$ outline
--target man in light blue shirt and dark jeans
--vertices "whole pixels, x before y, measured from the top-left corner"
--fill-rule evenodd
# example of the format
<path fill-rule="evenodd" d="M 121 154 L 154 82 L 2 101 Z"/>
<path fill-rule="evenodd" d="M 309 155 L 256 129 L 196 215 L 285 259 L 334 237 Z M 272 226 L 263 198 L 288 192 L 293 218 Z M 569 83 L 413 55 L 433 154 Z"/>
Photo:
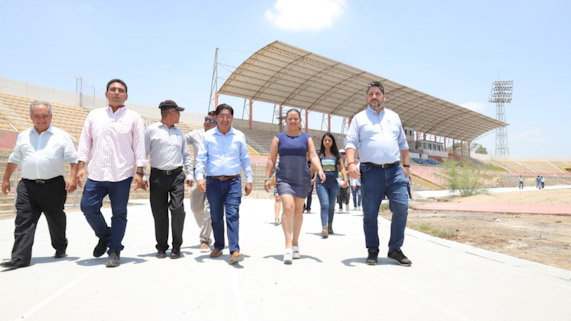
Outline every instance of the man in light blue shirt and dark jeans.
<path fill-rule="evenodd" d="M 380 82 L 372 82 L 367 85 L 366 97 L 368 108 L 354 116 L 347 134 L 345 147 L 348 163 L 349 173 L 353 179 L 361 178 L 361 183 L 363 194 L 364 229 L 368 251 L 367 264 L 376 265 L 379 251 L 378 222 L 378 214 L 382 199 L 387 196 L 392 214 L 388 257 L 394 260 L 399 264 L 405 266 L 411 266 L 411 261 L 400 251 L 404 241 L 404 233 L 408 213 L 407 178 L 409 174 L 410 161 L 407 140 L 399 116 L 394 112 L 384 107 L 385 97 L 384 88 Z M 355 164 L 355 149 L 359 149 L 360 171 Z M 399 159 L 403 163 L 402 168 Z"/>
<path fill-rule="evenodd" d="M 209 130 L 205 133 L 203 143 L 196 158 L 195 167 L 195 174 L 199 190 L 205 192 L 210 205 L 211 218 L 214 237 L 214 249 L 209 255 L 214 258 L 221 256 L 225 246 L 224 235 L 224 212 L 226 212 L 226 219 L 229 247 L 231 256 L 230 263 L 235 264 L 243 260 L 244 256 L 240 253 L 239 240 L 239 208 L 241 201 L 241 184 L 240 169 L 244 170 L 246 178 L 245 191 L 246 196 L 251 194 L 253 177 L 248 150 L 244 134 L 240 131 L 232 128 L 233 112 L 232 107 L 226 104 L 220 104 L 216 110 L 217 127 Z"/>

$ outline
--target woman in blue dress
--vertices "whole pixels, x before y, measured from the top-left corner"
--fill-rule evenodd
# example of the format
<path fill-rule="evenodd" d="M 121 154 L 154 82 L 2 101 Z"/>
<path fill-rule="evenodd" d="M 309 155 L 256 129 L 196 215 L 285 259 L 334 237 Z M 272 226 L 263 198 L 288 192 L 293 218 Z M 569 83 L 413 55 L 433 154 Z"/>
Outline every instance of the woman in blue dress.
<path fill-rule="evenodd" d="M 300 259 L 299 238 L 303 220 L 303 208 L 304 202 L 310 188 L 311 174 L 305 157 L 308 152 L 312 164 L 317 170 L 317 176 L 325 181 L 325 175 L 321 167 L 319 158 L 316 153 L 314 144 L 309 134 L 301 131 L 301 115 L 297 109 L 290 109 L 286 114 L 286 120 L 287 128 L 285 132 L 278 133 L 273 139 L 270 150 L 270 154 L 266 169 L 265 190 L 269 193 L 271 185 L 271 176 L 278 154 L 280 158 L 276 171 L 276 187 L 282 202 L 282 227 L 284 232 L 286 248 L 284 254 L 284 264 L 291 264 L 293 259 Z"/>

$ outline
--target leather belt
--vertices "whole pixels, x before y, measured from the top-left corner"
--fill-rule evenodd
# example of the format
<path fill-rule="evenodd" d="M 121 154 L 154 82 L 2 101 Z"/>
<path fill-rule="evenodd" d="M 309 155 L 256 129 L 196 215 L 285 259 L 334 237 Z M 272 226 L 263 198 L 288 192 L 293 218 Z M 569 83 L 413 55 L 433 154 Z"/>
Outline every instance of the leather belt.
<path fill-rule="evenodd" d="M 239 177 L 241 175 L 237 174 L 239 175 L 225 176 L 208 176 L 208 177 L 222 181 L 226 181 L 231 179 Z"/>
<path fill-rule="evenodd" d="M 368 162 L 364 162 L 360 164 L 363 165 L 376 167 L 385 168 L 389 168 L 394 166 L 400 163 L 398 162 L 391 163 L 385 164 L 379 164 Z"/>
<path fill-rule="evenodd" d="M 182 167 L 180 167 L 170 170 L 162 170 L 155 168 L 151 168 L 151 172 L 156 172 L 165 175 L 169 176 L 171 175 L 175 175 L 179 174 L 182 170 Z"/>
<path fill-rule="evenodd" d="M 43 184 L 41 185 L 48 183 L 54 182 L 54 181 L 62 178 L 62 176 L 58 176 L 50 179 L 27 179 L 23 178 L 24 181 L 27 181 L 32 182 L 38 184 Z"/>

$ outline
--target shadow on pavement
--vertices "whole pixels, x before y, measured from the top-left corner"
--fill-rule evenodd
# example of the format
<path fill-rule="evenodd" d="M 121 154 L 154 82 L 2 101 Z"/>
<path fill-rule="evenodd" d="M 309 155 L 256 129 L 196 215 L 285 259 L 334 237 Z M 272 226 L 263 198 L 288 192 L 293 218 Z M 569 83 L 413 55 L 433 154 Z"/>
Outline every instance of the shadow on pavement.
<path fill-rule="evenodd" d="M 346 259 L 341 262 L 348 267 L 352 267 L 358 265 L 367 265 L 366 262 L 366 256 L 362 256 L 364 257 Z M 378 265 L 398 265 L 394 260 L 387 258 L 378 258 L 377 266 Z"/>

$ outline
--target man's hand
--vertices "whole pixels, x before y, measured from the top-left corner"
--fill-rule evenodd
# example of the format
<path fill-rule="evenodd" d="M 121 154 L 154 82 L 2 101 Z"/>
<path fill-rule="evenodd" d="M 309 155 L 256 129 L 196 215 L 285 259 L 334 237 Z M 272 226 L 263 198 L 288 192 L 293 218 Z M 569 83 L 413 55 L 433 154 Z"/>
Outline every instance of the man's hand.
<path fill-rule="evenodd" d="M 10 182 L 9 180 L 3 180 L 2 185 L 2 192 L 5 196 L 6 195 L 11 191 Z"/>
<path fill-rule="evenodd" d="M 134 190 L 136 190 L 140 188 L 146 191 L 147 191 L 147 182 L 143 180 L 142 176 L 138 174 L 135 174 L 134 179 L 134 183 L 135 187 Z"/>
<path fill-rule="evenodd" d="M 79 187 L 83 187 L 82 183 L 82 179 L 86 179 L 86 172 L 85 168 L 80 168 L 82 169 L 78 169 L 76 178 L 76 182 Z"/>
<path fill-rule="evenodd" d="M 206 185 L 205 180 L 198 180 L 197 185 L 198 189 L 203 193 L 206 193 Z"/>
<path fill-rule="evenodd" d="M 77 182 L 76 177 L 69 177 L 71 178 L 67 181 L 66 186 L 65 188 L 68 193 L 71 193 L 75 191 L 77 187 Z"/>
<path fill-rule="evenodd" d="M 186 182 L 189 187 L 192 187 L 194 185 L 194 181 L 192 180 L 187 180 Z"/>
<path fill-rule="evenodd" d="M 403 166 L 403 171 L 406 179 L 408 180 L 410 176 L 410 168 L 404 167 Z"/>
<path fill-rule="evenodd" d="M 245 186 L 245 196 L 247 196 L 251 193 L 252 189 L 252 183 L 246 183 Z"/>
<path fill-rule="evenodd" d="M 351 178 L 355 179 L 359 179 L 360 177 L 360 173 L 357 166 L 353 163 L 352 163 L 348 166 L 349 170 L 349 173 L 351 177 Z"/>

